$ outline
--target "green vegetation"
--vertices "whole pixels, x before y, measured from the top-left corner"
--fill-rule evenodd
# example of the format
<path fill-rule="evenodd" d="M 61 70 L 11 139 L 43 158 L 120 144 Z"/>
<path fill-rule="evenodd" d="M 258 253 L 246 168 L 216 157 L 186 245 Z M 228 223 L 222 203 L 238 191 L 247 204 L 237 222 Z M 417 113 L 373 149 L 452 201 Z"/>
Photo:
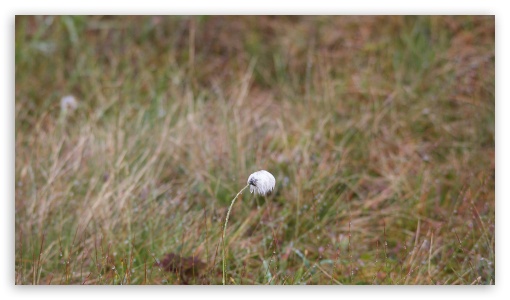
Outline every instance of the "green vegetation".
<path fill-rule="evenodd" d="M 16 140 L 15 259 L 15 284 L 222 284 L 222 230 L 228 206 L 252 172 L 265 168 L 276 177 L 276 191 L 267 198 L 244 192 L 234 205 L 227 229 L 227 284 L 495 284 L 495 25 L 493 16 L 385 17 L 381 16 L 313 17 L 183 17 L 17 16 L 15 38 L 15 136 Z M 75 95 L 78 108 L 62 111 L 60 101 L 64 95 Z"/>

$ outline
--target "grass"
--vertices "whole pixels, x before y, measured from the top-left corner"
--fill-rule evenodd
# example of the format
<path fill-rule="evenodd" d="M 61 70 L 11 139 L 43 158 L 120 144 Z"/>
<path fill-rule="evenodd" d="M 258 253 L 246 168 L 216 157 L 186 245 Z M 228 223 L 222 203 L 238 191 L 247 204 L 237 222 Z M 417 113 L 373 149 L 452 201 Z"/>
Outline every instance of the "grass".
<path fill-rule="evenodd" d="M 276 176 L 276 191 L 266 199 L 242 193 L 228 223 L 227 284 L 495 284 L 495 90 L 494 16 L 483 16 L 247 17 L 185 17 L 17 16 L 15 38 L 15 137 L 16 141 L 15 252 L 15 284 L 222 284 L 221 237 L 228 205 L 253 171 L 265 169 Z M 70 93 L 80 101 L 77 109 L 62 116 L 59 100 Z M 198 265 L 167 268 L 161 262 L 167 253 Z"/>

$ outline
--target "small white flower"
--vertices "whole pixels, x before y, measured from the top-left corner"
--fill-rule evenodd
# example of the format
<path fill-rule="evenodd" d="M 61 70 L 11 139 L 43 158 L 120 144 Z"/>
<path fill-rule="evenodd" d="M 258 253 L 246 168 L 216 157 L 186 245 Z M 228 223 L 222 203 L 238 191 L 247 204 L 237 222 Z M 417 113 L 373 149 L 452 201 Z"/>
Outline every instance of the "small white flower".
<path fill-rule="evenodd" d="M 250 175 L 247 182 L 250 186 L 250 193 L 254 192 L 257 194 L 264 195 L 270 193 L 275 187 L 275 177 L 270 173 L 264 170 L 260 170 Z"/>
<path fill-rule="evenodd" d="M 67 95 L 62 98 L 60 103 L 61 107 L 61 110 L 64 112 L 73 111 L 77 108 L 78 104 L 78 103 L 75 97 L 71 95 Z"/>

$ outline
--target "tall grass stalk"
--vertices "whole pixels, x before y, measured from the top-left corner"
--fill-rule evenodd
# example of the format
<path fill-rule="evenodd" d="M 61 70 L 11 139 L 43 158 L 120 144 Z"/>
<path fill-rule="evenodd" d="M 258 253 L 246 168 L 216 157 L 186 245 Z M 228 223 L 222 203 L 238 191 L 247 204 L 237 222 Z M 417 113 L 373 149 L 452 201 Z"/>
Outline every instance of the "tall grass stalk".
<path fill-rule="evenodd" d="M 235 202 L 238 197 L 244 190 L 250 186 L 250 184 L 247 184 L 243 189 L 238 192 L 238 193 L 232 201 L 227 213 L 225 221 L 222 239 L 223 239 L 223 249 L 222 253 L 223 265 L 223 273 L 222 282 L 224 286 L 226 283 L 226 275 L 225 271 L 226 267 L 226 255 L 225 257 L 226 249 L 226 244 L 225 240 L 227 224 L 228 222 L 230 213 L 233 206 Z"/>

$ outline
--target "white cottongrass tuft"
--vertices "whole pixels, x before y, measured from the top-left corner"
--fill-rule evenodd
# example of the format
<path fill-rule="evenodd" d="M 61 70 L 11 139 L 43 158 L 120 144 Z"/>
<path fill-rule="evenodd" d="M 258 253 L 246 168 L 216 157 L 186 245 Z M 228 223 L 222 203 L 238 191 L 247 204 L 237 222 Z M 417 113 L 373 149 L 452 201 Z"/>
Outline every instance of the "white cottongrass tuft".
<path fill-rule="evenodd" d="M 251 174 L 248 179 L 247 183 L 250 187 L 250 193 L 256 192 L 256 194 L 265 195 L 273 191 L 275 187 L 275 178 L 272 174 L 265 170 L 261 170 Z"/>
<path fill-rule="evenodd" d="M 61 110 L 62 111 L 64 112 L 73 111 L 77 108 L 78 104 L 78 103 L 75 97 L 71 95 L 67 95 L 62 98 L 60 102 Z"/>
<path fill-rule="evenodd" d="M 265 195 L 269 193 L 274 190 L 275 186 L 275 177 L 270 173 L 264 170 L 261 170 L 251 174 L 248 179 L 247 184 L 244 188 L 240 190 L 238 194 L 234 197 L 228 210 L 226 215 L 222 238 L 223 242 L 223 249 L 222 253 L 223 265 L 223 275 L 222 282 L 224 286 L 226 283 L 226 239 L 225 241 L 226 234 L 226 230 L 231 210 L 236 200 L 239 196 L 246 188 L 250 187 L 250 191 L 251 193 L 255 192 L 255 194 Z"/>

